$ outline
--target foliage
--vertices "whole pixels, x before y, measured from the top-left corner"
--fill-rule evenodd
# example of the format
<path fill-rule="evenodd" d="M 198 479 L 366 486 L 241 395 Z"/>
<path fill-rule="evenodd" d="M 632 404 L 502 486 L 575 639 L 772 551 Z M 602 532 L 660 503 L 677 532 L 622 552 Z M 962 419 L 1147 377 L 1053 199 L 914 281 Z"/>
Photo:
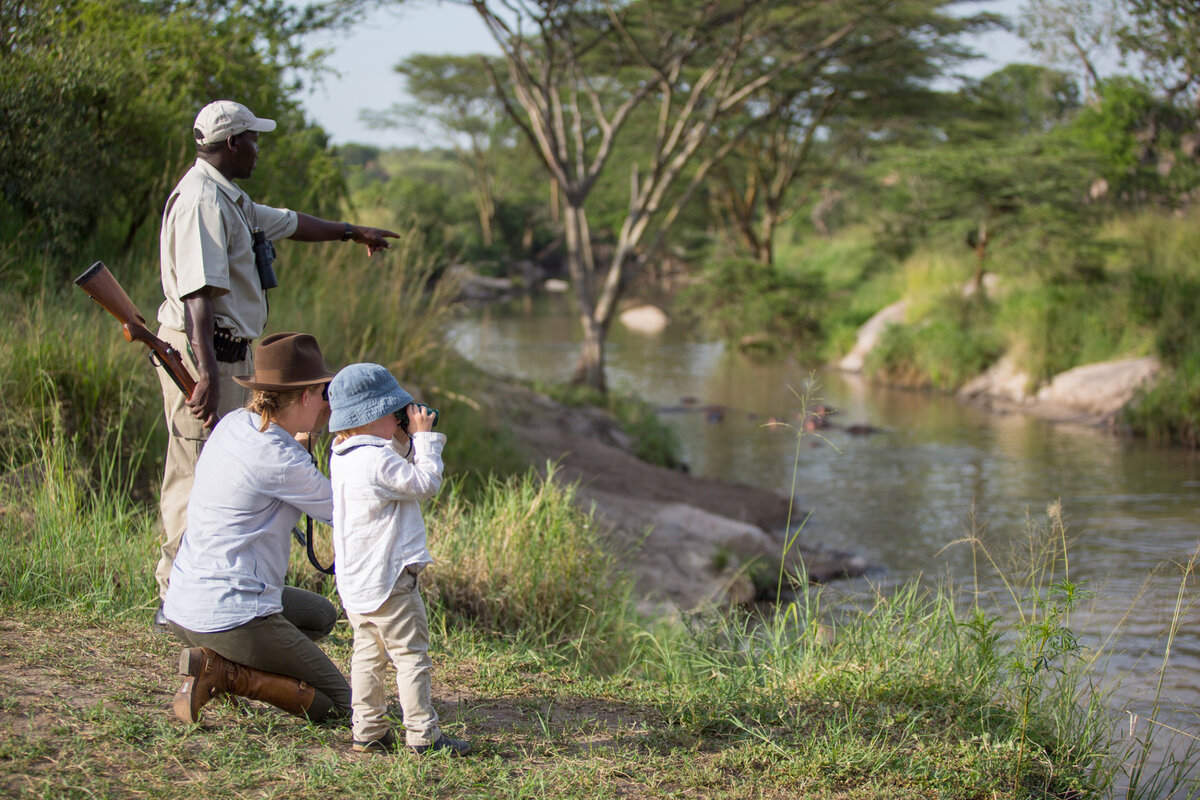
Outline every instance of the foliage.
<path fill-rule="evenodd" d="M 1100 175 L 1107 182 L 1107 192 L 1118 205 L 1135 208 L 1148 203 L 1176 206 L 1185 203 L 1200 174 L 1195 158 L 1194 143 L 1191 157 L 1185 153 L 1185 142 L 1196 138 L 1196 114 L 1176 108 L 1154 95 L 1147 83 L 1129 78 L 1113 78 L 1103 82 L 1104 93 L 1100 102 L 1086 107 L 1061 133 L 1061 138 L 1080 151 L 1093 155 Z"/>
<path fill-rule="evenodd" d="M 1168 368 L 1150 387 L 1143 387 L 1125 412 L 1124 421 L 1136 432 L 1157 443 L 1176 443 L 1194 449 L 1200 449 L 1200 371 L 1193 363 L 1180 368 Z"/>
<path fill-rule="evenodd" d="M 941 305 L 918 324 L 889 326 L 866 359 L 865 371 L 874 379 L 903 386 L 954 390 L 992 364 L 1002 354 L 1002 343 L 994 328 L 994 305 L 978 297 L 964 298 L 958 291 L 945 296 Z"/>
<path fill-rule="evenodd" d="M 958 37 L 967 33 L 980 33 L 999 23 L 997 18 L 988 14 L 969 16 L 948 12 L 944 1 L 885 5 L 857 23 L 853 42 L 835 45 L 819 65 L 801 61 L 763 89 L 757 104 L 772 109 L 747 130 L 739 130 L 745 121 L 736 117 L 733 130 L 740 140 L 728 158 L 714 169 L 716 180 L 708 191 L 715 216 L 728 227 L 727 236 L 737 239 L 752 258 L 773 264 L 776 229 L 818 194 L 824 204 L 835 199 L 855 176 L 841 164 L 848 154 L 864 146 L 868 140 L 884 140 L 925 119 L 936 100 L 929 84 L 970 55 Z M 813 221 L 825 233 L 822 207 L 816 206 Z"/>
<path fill-rule="evenodd" d="M 542 186 L 532 187 L 533 171 L 529 169 L 528 154 L 521 148 L 504 149 L 496 155 L 496 180 L 508 189 L 494 198 L 493 226 L 494 240 L 490 247 L 483 244 L 470 175 L 457 157 L 444 150 L 423 151 L 414 149 L 385 151 L 342 147 L 338 149 L 344 160 L 348 157 L 347 181 L 351 189 L 349 205 L 380 220 L 380 224 L 394 228 L 412 226 L 419 230 L 428 247 L 439 254 L 439 266 L 460 262 L 470 263 L 483 273 L 494 260 L 506 265 L 521 259 L 547 260 L 546 251 L 553 248 L 554 235 L 549 222 Z"/>
<path fill-rule="evenodd" d="M 1093 242 L 1098 210 L 1085 200 L 1096 172 L 1090 154 L 1055 136 L 1056 126 L 1072 109 L 1075 100 L 1063 75 L 1045 70 L 1009 67 L 946 99 L 959 114 L 937 128 L 925 146 L 893 149 L 881 176 L 895 228 L 935 237 L 958 238 L 977 255 L 973 279 L 977 287 L 996 256 L 1014 245 L 1025 247 L 1028 258 L 1007 258 L 1005 264 L 1026 264 L 1025 269 L 1069 272 L 1087 268 L 1096 258 Z M 1046 248 L 1056 247 L 1055 258 L 1045 258 Z M 1029 110 L 1013 114 L 1018 106 Z"/>
<path fill-rule="evenodd" d="M 574 487 L 556 484 L 552 466 L 544 480 L 531 471 L 505 480 L 492 479 L 474 500 L 467 501 L 452 487 L 428 519 L 430 546 L 440 559 L 424 581 L 432 604 L 454 624 L 472 626 L 489 635 L 507 637 L 563 653 L 586 654 L 586 660 L 612 664 L 627 653 L 633 617 L 629 577 L 619 569 L 616 557 L 602 548 L 596 521 L 576 507 Z"/>
<path fill-rule="evenodd" d="M 94 237 L 107 249 L 130 247 L 139 231 L 156 218 L 169 190 L 195 154 L 189 131 L 197 110 L 211 100 L 232 96 L 280 123 L 279 133 L 266 140 L 259 180 L 247 184 L 250 191 L 278 205 L 297 204 L 320 213 L 338 206 L 342 182 L 320 130 L 307 128 L 297 102 L 287 96 L 298 87 L 296 76 L 319 65 L 319 59 L 306 58 L 296 42 L 302 35 L 333 23 L 318 3 L 303 11 L 269 0 L 236 4 L 182 0 L 71 0 L 65 3 L 30 0 L 4 4 L 0 13 L 0 206 L 10 218 L 4 236 L 42 242 L 48 249 L 76 253 Z"/>
<path fill-rule="evenodd" d="M 1082 72 L 1091 95 L 1099 93 L 1101 80 L 1099 73 L 1101 61 L 1116 49 L 1124 16 L 1121 12 L 1122 3 L 1111 0 L 1030 0 L 1022 8 L 1019 30 L 1020 35 L 1041 58 L 1055 66 Z"/>
<path fill-rule="evenodd" d="M 1000 301 L 997 313 L 998 327 L 1005 332 L 1007 351 L 1029 375 L 1034 387 L 1069 369 L 1082 365 L 1148 353 L 1152 347 L 1152 336 L 1145 325 L 1139 324 L 1130 312 L 1124 280 L 1107 280 L 1101 283 L 1059 283 L 1014 290 Z"/>
<path fill-rule="evenodd" d="M 1181 105 L 1193 104 L 1200 87 L 1200 25 L 1194 4 L 1186 0 L 1128 0 L 1131 14 L 1118 34 L 1122 50 L 1128 53 L 1136 53 L 1148 62 L 1155 79 L 1164 90 L 1168 102 L 1179 100 Z"/>
<path fill-rule="evenodd" d="M 801 352 L 818 344 L 822 334 L 818 312 L 827 292 L 820 274 L 784 271 L 769 264 L 745 260 L 725 260 L 709 264 L 692 284 L 686 287 L 678 298 L 678 307 L 691 314 L 702 330 L 743 349 L 768 353 Z"/>
<path fill-rule="evenodd" d="M 394 105 L 390 111 L 369 114 L 375 127 L 404 126 L 418 128 L 426 121 L 432 124 L 437 141 L 448 142 L 469 180 L 476 209 L 482 245 L 486 248 L 493 246 L 498 197 L 506 194 L 506 187 L 498 183 L 497 160 L 511 150 L 514 130 L 507 118 L 501 101 L 488 76 L 476 57 L 466 56 L 415 54 L 395 66 L 395 71 L 404 77 L 410 102 Z M 495 74 L 497 64 L 490 71 Z"/>

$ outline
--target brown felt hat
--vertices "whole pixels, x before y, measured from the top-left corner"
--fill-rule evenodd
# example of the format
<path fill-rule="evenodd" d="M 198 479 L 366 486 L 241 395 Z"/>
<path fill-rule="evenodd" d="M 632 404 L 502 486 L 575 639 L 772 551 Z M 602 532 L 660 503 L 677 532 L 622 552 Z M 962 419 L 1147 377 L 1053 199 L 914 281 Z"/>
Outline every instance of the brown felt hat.
<path fill-rule="evenodd" d="M 256 390 L 280 390 L 330 382 L 335 375 L 326 368 L 318 343 L 312 335 L 303 333 L 278 333 L 263 338 L 255 351 L 254 361 L 255 371 L 253 375 L 234 376 L 232 380 L 245 387 Z"/>

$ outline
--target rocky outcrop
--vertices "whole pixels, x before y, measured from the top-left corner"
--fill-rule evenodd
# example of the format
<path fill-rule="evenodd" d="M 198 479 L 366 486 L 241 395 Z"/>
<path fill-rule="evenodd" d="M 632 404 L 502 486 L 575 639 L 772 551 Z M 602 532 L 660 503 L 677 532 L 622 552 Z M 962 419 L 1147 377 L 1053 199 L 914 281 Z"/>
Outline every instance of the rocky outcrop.
<path fill-rule="evenodd" d="M 847 355 L 838 362 L 837 367 L 844 371 L 855 373 L 862 371 L 866 357 L 875 346 L 887 327 L 894 324 L 903 324 L 908 306 L 907 300 L 901 300 L 887 306 L 875 314 L 859 328 L 855 345 Z"/>
<path fill-rule="evenodd" d="M 496 389 L 497 400 L 510 416 L 510 428 L 536 467 L 559 481 L 577 484 L 576 500 L 593 513 L 613 551 L 620 554 L 633 571 L 642 610 L 658 616 L 714 604 L 747 603 L 761 596 L 754 578 L 764 576 L 773 589 L 781 562 L 792 572 L 819 582 L 866 572 L 870 566 L 859 557 L 818 545 L 805 536 L 785 555 L 785 529 L 790 518 L 797 525 L 804 512 L 789 508 L 788 498 L 772 490 L 704 478 L 644 463 L 630 452 L 631 442 L 609 417 L 594 410 L 567 407 L 520 387 L 505 385 Z"/>
<path fill-rule="evenodd" d="M 1081 366 L 1059 374 L 1037 392 L 1036 399 L 1039 404 L 1056 405 L 1106 419 L 1112 418 L 1132 400 L 1140 388 L 1156 378 L 1161 368 L 1160 362 L 1153 356 L 1105 362 Z"/>
<path fill-rule="evenodd" d="M 1150 357 L 1116 360 L 1077 367 L 1059 374 L 1050 381 L 1034 390 L 1028 375 L 1016 367 L 1012 359 L 1005 357 L 985 373 L 965 385 L 958 393 L 961 399 L 983 404 L 1000 411 L 1017 410 L 1054 420 L 1096 425 L 1112 424 L 1141 387 L 1154 380 L 1162 367 L 1157 359 Z"/>

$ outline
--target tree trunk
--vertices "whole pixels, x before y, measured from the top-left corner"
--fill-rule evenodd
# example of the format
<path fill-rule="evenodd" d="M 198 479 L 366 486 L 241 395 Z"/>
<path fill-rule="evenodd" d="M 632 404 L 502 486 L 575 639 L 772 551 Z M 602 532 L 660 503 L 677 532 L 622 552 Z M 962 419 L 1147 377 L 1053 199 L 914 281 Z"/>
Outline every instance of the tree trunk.
<path fill-rule="evenodd" d="M 977 260 L 976 273 L 973 280 L 973 288 L 981 299 L 984 295 L 984 277 L 986 265 L 988 238 L 989 234 L 987 220 L 980 220 L 975 247 Z"/>
<path fill-rule="evenodd" d="M 573 383 L 590 387 L 602 393 L 607 393 L 605 374 L 604 345 L 606 326 L 599 323 L 587 314 L 581 314 L 581 322 L 583 333 L 583 340 L 578 361 L 574 370 Z"/>

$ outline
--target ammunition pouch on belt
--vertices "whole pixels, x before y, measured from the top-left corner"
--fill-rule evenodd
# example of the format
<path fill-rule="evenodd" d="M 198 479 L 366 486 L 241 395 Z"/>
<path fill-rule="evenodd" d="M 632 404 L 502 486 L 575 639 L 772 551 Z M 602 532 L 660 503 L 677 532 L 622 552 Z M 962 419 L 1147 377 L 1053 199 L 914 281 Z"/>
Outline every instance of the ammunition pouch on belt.
<path fill-rule="evenodd" d="M 217 360 L 224 363 L 235 363 L 245 360 L 248 353 L 251 340 L 233 336 L 231 332 L 216 328 L 213 340 L 214 350 Z"/>

